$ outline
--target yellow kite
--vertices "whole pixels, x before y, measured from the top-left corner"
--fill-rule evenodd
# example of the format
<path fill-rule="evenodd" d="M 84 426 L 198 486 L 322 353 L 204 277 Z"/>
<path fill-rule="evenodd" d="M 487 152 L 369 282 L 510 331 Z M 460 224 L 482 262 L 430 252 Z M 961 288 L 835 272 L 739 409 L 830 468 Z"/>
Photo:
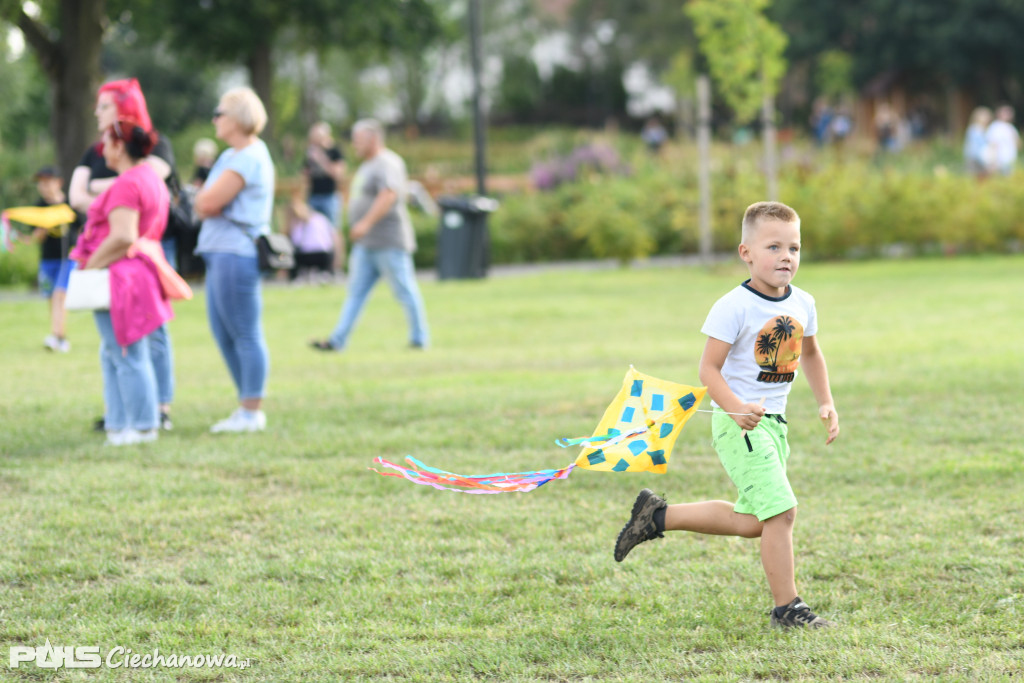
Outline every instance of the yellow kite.
<path fill-rule="evenodd" d="M 616 397 L 608 407 L 591 437 L 571 439 L 559 439 L 555 442 L 562 447 L 581 446 L 582 450 L 575 462 L 561 469 L 482 475 L 460 475 L 430 467 L 410 456 L 405 457 L 406 465 L 399 465 L 376 456 L 374 463 L 396 470 L 398 474 L 378 472 L 387 476 L 403 477 L 414 483 L 431 486 L 438 489 L 480 494 L 530 491 L 554 479 L 565 479 L 574 468 L 616 472 L 644 472 L 665 473 L 675 441 L 686 422 L 698 409 L 708 389 L 670 382 L 640 373 L 631 366 Z"/>
<path fill-rule="evenodd" d="M 43 228 L 51 231 L 64 225 L 72 223 L 76 220 L 76 214 L 67 203 L 63 203 L 50 206 L 31 206 L 11 207 L 0 213 L 0 242 L 5 250 L 10 251 L 13 247 L 10 237 L 11 230 L 10 221 L 21 223 L 29 226 Z"/>

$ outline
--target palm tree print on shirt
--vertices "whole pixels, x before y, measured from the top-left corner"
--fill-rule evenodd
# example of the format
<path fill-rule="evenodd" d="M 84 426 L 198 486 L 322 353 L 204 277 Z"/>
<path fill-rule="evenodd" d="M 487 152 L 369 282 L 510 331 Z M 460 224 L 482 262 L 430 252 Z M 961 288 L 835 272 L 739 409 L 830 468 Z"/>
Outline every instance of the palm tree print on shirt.
<path fill-rule="evenodd" d="M 757 378 L 759 382 L 776 383 L 785 383 L 794 381 L 802 349 L 803 327 L 799 321 L 789 316 L 778 316 L 767 322 L 757 336 L 755 347 L 755 360 L 762 369 Z"/>

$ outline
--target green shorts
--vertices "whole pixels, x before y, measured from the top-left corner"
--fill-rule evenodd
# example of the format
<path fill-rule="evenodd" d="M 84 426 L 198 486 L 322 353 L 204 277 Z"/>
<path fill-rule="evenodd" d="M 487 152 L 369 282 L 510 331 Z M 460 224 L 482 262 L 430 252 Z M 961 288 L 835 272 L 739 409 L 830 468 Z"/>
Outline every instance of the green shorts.
<path fill-rule="evenodd" d="M 734 507 L 736 513 L 755 515 L 761 522 L 798 506 L 786 474 L 786 466 L 790 451 L 787 439 L 787 426 L 782 416 L 764 416 L 756 428 L 744 434 L 742 430 L 730 416 L 716 408 L 712 417 L 713 445 L 728 475 L 738 490 L 738 498 Z"/>

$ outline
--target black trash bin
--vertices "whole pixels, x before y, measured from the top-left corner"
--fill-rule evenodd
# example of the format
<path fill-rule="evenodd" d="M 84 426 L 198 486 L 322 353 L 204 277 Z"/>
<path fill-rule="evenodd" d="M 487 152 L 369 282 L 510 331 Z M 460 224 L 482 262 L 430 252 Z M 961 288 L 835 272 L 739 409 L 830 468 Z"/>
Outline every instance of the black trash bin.
<path fill-rule="evenodd" d="M 440 217 L 437 252 L 438 279 L 464 279 L 485 277 L 489 266 L 490 242 L 487 223 L 488 215 L 497 208 L 498 202 L 491 198 L 477 196 L 439 197 Z"/>

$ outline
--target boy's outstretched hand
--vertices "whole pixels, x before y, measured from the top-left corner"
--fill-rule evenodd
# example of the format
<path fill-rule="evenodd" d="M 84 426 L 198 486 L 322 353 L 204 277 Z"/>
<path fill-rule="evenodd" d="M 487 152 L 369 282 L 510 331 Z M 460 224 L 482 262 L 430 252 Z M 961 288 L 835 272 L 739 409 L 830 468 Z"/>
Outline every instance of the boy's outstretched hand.
<path fill-rule="evenodd" d="M 819 416 L 826 428 L 827 432 L 826 446 L 831 443 L 838 437 L 840 431 L 838 414 L 833 406 L 829 405 L 824 405 L 819 408 Z"/>

